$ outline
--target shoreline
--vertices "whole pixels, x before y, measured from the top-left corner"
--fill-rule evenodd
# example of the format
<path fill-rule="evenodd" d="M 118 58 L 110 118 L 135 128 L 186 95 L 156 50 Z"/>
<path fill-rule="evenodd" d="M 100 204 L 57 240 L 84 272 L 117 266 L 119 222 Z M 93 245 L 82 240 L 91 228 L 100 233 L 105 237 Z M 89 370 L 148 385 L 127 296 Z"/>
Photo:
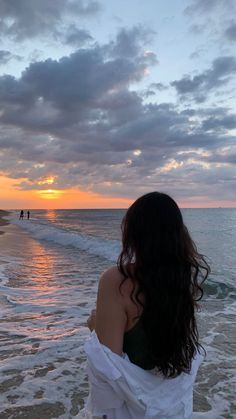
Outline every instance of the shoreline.
<path fill-rule="evenodd" d="M 9 211 L 1 210 L 0 211 L 0 227 L 5 226 L 10 224 L 10 222 L 9 221 L 4 219 L 3 217 L 7 216 L 11 213 Z M 4 234 L 5 232 L 1 230 L 0 231 L 0 235 Z"/>
<path fill-rule="evenodd" d="M 84 370 L 83 343 L 87 335 L 85 325 L 87 314 L 93 308 L 96 295 L 98 275 L 108 266 L 108 261 L 100 257 L 100 236 L 91 256 L 83 247 L 82 241 L 78 243 L 73 235 L 71 240 L 48 241 L 48 234 L 35 234 L 34 226 L 42 214 L 38 214 L 32 223 L 32 229 L 24 228 L 31 224 L 29 221 L 19 222 L 19 214 L 10 211 L 11 218 L 7 216 L 7 211 L 0 211 L 0 217 L 7 226 L 0 227 L 6 234 L 0 235 L 1 252 L 0 267 L 2 274 L 0 307 L 1 311 L 1 340 L 4 350 L 1 355 L 3 365 L 1 383 L 3 400 L 0 407 L 0 418 L 20 417 L 27 419 L 70 417 L 76 417 L 87 395 L 88 387 Z M 202 419 L 229 418 L 233 411 L 232 363 L 234 339 L 232 317 L 234 313 L 233 297 L 234 257 L 236 214 L 231 218 L 227 214 L 214 216 L 206 214 L 200 221 L 198 214 L 191 213 L 189 219 L 191 227 L 202 246 L 208 247 L 209 256 L 215 265 L 215 272 L 209 281 L 209 287 L 198 316 L 201 341 L 208 355 L 200 367 L 194 389 L 194 419 Z M 121 215 L 117 214 L 114 219 L 108 217 L 112 232 L 104 246 L 104 250 L 112 248 L 111 244 Z M 85 213 L 84 217 L 100 233 L 99 227 L 105 221 Z M 212 227 L 219 224 L 222 219 L 222 224 L 217 237 Z M 70 247 L 74 240 L 78 247 Z M 65 213 L 66 223 L 71 218 Z M 206 232 L 204 227 L 208 226 L 210 219 L 211 223 Z M 108 230 L 104 227 L 104 237 Z M 222 241 L 215 240 L 220 235 Z M 229 256 L 224 259 L 224 251 Z M 90 233 L 86 226 L 85 234 Z M 43 231 L 49 230 L 43 225 Z M 219 395 L 219 385 L 222 391 Z"/>

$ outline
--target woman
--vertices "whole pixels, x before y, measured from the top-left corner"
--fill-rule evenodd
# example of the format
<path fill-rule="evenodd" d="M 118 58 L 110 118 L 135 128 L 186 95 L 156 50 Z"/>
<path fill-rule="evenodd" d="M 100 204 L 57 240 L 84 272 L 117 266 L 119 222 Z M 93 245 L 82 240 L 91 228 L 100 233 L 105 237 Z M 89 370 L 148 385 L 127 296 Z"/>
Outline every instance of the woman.
<path fill-rule="evenodd" d="M 99 283 L 96 312 L 93 311 L 88 321 L 88 325 L 93 332 L 92 342 L 88 343 L 86 349 L 88 357 L 89 375 L 94 384 L 93 401 L 90 400 L 90 409 L 97 414 L 106 414 L 108 418 L 145 417 L 186 418 L 191 416 L 192 406 L 192 387 L 200 361 L 201 346 L 199 342 L 195 313 L 197 305 L 203 294 L 201 284 L 209 275 L 209 268 L 203 256 L 199 254 L 183 221 L 181 213 L 175 201 L 165 193 L 151 192 L 137 199 L 128 210 L 122 222 L 122 250 L 116 267 L 112 267 L 101 276 Z M 146 383 L 135 397 L 142 403 L 136 406 L 130 394 L 126 397 L 125 389 L 136 391 L 137 387 L 131 385 L 137 377 Z M 122 377 L 111 379 L 105 370 L 111 368 L 110 375 L 115 368 Z M 103 385 L 105 390 L 100 395 L 100 401 L 96 401 L 96 395 Z M 107 411 L 104 401 L 98 409 L 95 403 L 100 403 L 103 398 L 107 399 Z M 152 381 L 153 389 L 145 390 Z M 117 400 L 120 400 L 120 407 L 116 407 Z M 118 399 L 112 403 L 112 395 Z M 124 352 L 129 357 L 124 359 Z M 96 351 L 96 362 L 93 358 Z M 150 394 L 155 395 L 150 400 Z M 103 360 L 105 367 L 101 367 Z M 112 392 L 109 397 L 109 388 Z M 117 387 L 119 379 L 121 384 Z"/>

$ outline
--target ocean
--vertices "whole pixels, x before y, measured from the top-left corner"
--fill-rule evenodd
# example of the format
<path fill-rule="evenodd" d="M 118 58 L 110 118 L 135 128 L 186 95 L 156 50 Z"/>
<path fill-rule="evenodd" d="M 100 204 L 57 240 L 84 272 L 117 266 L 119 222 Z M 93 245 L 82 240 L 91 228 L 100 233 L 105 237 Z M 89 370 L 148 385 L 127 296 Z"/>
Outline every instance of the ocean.
<path fill-rule="evenodd" d="M 0 360 L 0 419 L 45 419 L 54 418 L 67 419 L 76 417 L 88 393 L 88 386 L 85 370 L 85 357 L 83 351 L 83 344 L 89 333 L 85 323 L 91 309 L 95 308 L 97 285 L 101 273 L 115 263 L 120 250 L 121 231 L 119 226 L 126 210 L 31 210 L 31 220 L 19 220 L 19 212 L 13 210 L 9 217 L 11 224 L 2 228 L 5 232 L 0 238 L 1 251 L 0 260 Z M 205 285 L 205 294 L 197 314 L 202 344 L 208 353 L 199 371 L 194 392 L 194 418 L 220 419 L 225 418 L 236 418 L 235 392 L 236 352 L 235 331 L 236 291 L 235 287 L 236 271 L 236 209 L 182 209 L 184 220 L 201 253 L 207 256 L 212 272 Z"/>

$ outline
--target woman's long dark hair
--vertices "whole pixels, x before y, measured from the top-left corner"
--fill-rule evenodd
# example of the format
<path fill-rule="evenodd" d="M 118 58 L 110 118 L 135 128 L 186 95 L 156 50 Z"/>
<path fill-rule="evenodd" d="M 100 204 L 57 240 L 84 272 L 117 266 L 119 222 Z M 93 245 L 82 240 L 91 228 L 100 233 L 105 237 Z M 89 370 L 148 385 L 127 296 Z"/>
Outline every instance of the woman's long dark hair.
<path fill-rule="evenodd" d="M 151 356 L 155 361 L 156 367 L 167 377 L 175 377 L 181 373 L 190 371 L 192 359 L 201 348 L 195 316 L 195 309 L 197 302 L 202 298 L 203 292 L 201 284 L 208 276 L 210 269 L 203 256 L 198 253 L 196 246 L 192 240 L 182 218 L 181 212 L 174 200 L 165 193 L 153 192 L 145 195 L 136 200 L 127 211 L 122 223 L 122 240 L 123 248 L 118 260 L 118 268 L 124 278 L 123 283 L 128 277 L 132 280 L 134 285 L 131 297 L 133 301 L 140 304 L 143 308 L 142 316 L 144 328 Z"/>

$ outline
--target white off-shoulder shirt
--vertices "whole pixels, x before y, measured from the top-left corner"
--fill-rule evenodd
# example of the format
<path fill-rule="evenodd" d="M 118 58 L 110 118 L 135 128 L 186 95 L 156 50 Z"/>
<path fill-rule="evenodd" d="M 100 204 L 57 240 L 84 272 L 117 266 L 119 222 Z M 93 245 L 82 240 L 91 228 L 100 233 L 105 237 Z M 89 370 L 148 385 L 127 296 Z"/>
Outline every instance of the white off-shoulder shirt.
<path fill-rule="evenodd" d="M 90 391 L 86 406 L 77 417 L 79 419 L 88 419 L 103 418 L 105 415 L 107 419 L 189 419 L 192 417 L 193 403 L 193 387 L 198 368 L 203 359 L 203 354 L 197 354 L 192 363 L 192 367 L 189 374 L 183 373 L 175 378 L 165 378 L 162 374 L 151 371 L 144 370 L 130 362 L 127 355 L 122 357 L 114 353 L 108 348 L 100 343 L 94 330 L 85 344 L 84 348 L 87 356 L 87 370 L 90 386 Z"/>

